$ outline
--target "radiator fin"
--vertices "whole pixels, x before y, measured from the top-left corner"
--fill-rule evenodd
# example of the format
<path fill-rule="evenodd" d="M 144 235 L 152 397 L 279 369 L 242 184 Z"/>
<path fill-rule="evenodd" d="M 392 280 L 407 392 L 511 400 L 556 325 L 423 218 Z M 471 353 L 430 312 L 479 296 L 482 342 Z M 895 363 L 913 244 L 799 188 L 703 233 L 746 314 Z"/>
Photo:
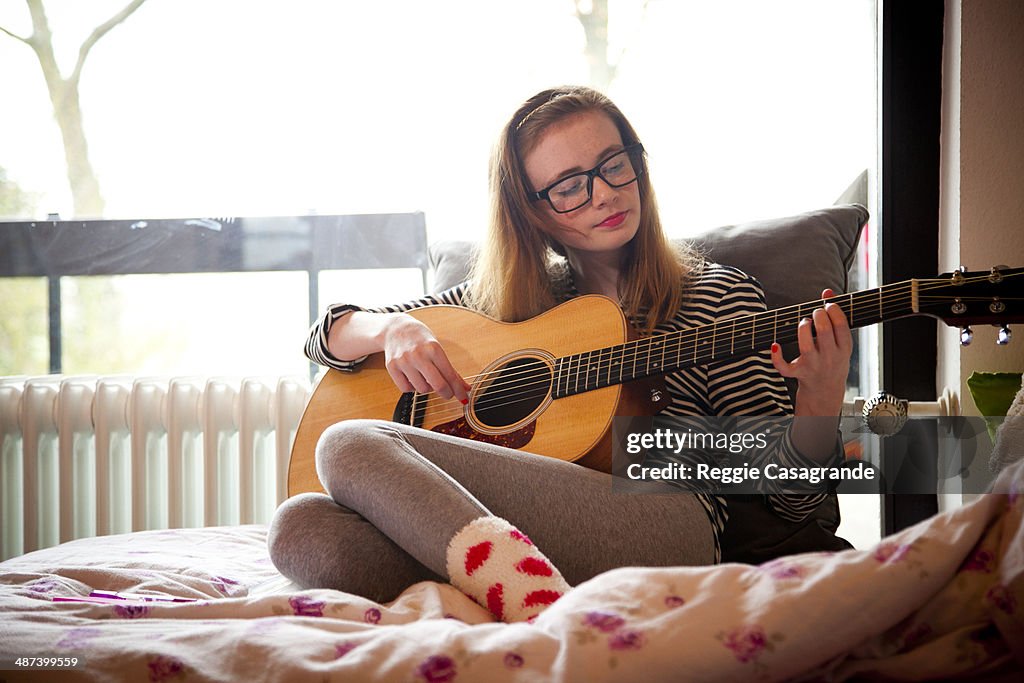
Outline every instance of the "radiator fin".
<path fill-rule="evenodd" d="M 76 538 L 138 530 L 269 522 L 274 509 L 286 498 L 288 460 L 295 432 L 310 391 L 309 383 L 300 377 L 262 378 L 144 378 L 76 376 L 0 377 L 0 558 L 4 559 Z"/>

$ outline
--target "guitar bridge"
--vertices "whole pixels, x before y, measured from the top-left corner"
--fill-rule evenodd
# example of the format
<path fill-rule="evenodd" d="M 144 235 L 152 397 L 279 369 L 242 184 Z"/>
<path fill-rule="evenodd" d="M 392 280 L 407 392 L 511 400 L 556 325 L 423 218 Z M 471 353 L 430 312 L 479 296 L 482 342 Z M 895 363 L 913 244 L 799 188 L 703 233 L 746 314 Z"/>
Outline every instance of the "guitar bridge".
<path fill-rule="evenodd" d="M 425 418 L 426 396 L 415 392 L 406 392 L 401 395 L 398 401 L 393 412 L 392 421 L 398 423 L 418 427 L 422 427 Z"/>

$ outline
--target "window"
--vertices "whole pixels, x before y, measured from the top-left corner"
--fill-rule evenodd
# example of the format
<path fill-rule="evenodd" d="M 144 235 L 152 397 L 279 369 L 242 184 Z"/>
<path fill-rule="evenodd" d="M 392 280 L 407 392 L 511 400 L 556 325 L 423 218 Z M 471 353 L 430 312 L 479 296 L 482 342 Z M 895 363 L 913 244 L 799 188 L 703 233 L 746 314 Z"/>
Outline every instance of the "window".
<path fill-rule="evenodd" d="M 541 88 L 568 82 L 588 82 L 606 89 L 636 126 L 648 151 L 665 225 L 674 237 L 729 223 L 786 215 L 831 204 L 867 171 L 864 200 L 875 215 L 876 139 L 876 0 L 677 2 L 665 0 L 388 1 L 329 3 L 302 0 L 291 3 L 149 3 L 98 43 L 83 73 L 80 92 L 90 152 L 110 218 L 335 214 L 423 211 L 430 240 L 480 238 L 486 220 L 488 155 L 496 132 L 518 103 Z M 123 276 L 66 283 L 65 346 L 74 372 L 303 372 L 300 344 L 308 316 L 305 280 L 284 274 L 246 275 Z M 0 61 L 5 64 L 5 93 L 19 105 L 0 108 L 0 164 L 33 206 L 11 217 L 72 216 L 59 132 L 31 49 L 0 34 Z M 354 299 L 373 305 L 419 293 L 419 277 L 381 272 L 321 276 L 320 302 Z M 49 8 L 59 61 L 67 74 L 82 37 L 121 6 L 115 2 Z M 873 354 L 859 353 L 859 369 L 851 375 L 850 395 L 870 395 L 877 386 L 878 362 Z M 856 267 L 857 289 L 878 284 L 873 221 Z M 27 10 L 12 6 L 0 12 L 0 25 L 22 36 L 31 32 Z M 26 323 L 31 349 L 45 348 L 45 326 L 36 314 Z M 21 366 L 4 372 L 39 373 L 39 352 Z M 862 331 L 860 349 L 878 348 L 875 331 Z M 36 281 L 31 296 L 45 300 L 45 286 Z M 117 357 L 101 363 L 94 347 Z"/>

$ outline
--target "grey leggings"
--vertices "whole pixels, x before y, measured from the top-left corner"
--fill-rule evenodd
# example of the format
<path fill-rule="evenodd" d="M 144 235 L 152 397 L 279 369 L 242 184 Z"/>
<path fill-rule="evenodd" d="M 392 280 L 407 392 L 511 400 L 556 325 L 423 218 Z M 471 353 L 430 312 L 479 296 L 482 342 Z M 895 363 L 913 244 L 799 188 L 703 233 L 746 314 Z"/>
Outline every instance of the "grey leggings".
<path fill-rule="evenodd" d="M 334 588 L 379 601 L 391 600 L 413 583 L 424 580 L 446 581 L 446 547 L 454 534 L 473 519 L 490 514 L 505 518 L 529 536 L 572 586 L 607 570 L 622 566 L 706 565 L 713 562 L 713 531 L 706 512 L 694 495 L 677 492 L 630 493 L 612 492 L 611 476 L 558 460 L 448 436 L 385 421 L 353 420 L 332 425 L 321 437 L 316 454 L 317 472 L 328 495 L 308 493 L 289 498 L 275 513 L 268 539 L 271 559 L 282 574 L 305 587 Z"/>

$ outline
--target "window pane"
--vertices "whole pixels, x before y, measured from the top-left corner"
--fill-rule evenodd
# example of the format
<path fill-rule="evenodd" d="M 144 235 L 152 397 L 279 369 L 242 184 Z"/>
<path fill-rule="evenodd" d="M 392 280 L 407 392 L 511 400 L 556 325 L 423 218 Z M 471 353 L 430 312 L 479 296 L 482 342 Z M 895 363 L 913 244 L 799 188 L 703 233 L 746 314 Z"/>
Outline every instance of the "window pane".
<path fill-rule="evenodd" d="M 349 303 L 365 307 L 375 307 L 403 302 L 423 296 L 423 278 L 421 270 L 411 269 L 374 269 L 372 270 L 340 270 L 324 271 L 320 273 L 320 304 L 317 313 L 322 313 L 328 305 L 335 303 Z"/>
<path fill-rule="evenodd" d="M 0 300 L 2 307 L 0 318 L 0 375 L 25 375 L 46 374 L 49 368 L 48 327 L 48 290 L 46 278 L 0 278 Z"/>
<path fill-rule="evenodd" d="M 307 284 L 304 272 L 62 277 L 64 373 L 126 373 L 138 375 L 246 375 L 307 374 L 307 365 L 302 352 L 302 340 L 307 328 Z"/>

